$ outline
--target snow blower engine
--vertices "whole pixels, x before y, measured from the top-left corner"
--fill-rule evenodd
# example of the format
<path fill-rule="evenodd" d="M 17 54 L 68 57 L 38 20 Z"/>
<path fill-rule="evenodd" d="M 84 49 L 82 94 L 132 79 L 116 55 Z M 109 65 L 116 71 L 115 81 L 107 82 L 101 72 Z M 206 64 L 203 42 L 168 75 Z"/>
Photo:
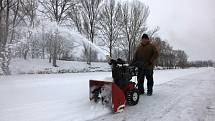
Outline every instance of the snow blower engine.
<path fill-rule="evenodd" d="M 127 64 L 121 59 L 116 59 L 118 60 L 111 59 L 109 62 L 109 63 L 112 67 L 112 75 L 113 81 L 95 80 L 91 80 L 89 81 L 90 91 L 90 100 L 95 102 L 97 103 L 101 102 L 103 105 L 112 106 L 113 112 L 121 112 L 124 110 L 125 106 L 125 104 L 132 106 L 137 104 L 139 100 L 139 93 L 136 87 L 136 83 L 131 81 L 132 77 L 137 75 L 137 68 L 134 66 L 130 66 Z"/>

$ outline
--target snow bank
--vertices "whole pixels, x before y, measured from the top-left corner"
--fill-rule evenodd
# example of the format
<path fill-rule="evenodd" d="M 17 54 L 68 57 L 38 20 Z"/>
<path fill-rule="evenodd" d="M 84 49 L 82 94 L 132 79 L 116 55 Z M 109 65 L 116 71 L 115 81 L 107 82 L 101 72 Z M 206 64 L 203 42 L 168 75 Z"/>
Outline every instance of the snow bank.
<path fill-rule="evenodd" d="M 57 63 L 58 67 L 53 67 L 51 63 L 49 63 L 47 59 L 30 59 L 26 60 L 22 59 L 14 59 L 11 61 L 10 68 L 12 74 L 42 74 L 61 73 L 67 73 L 86 72 L 94 72 L 103 71 L 103 72 L 107 71 L 111 71 L 111 67 L 106 63 L 98 62 L 94 62 L 90 65 L 86 64 L 86 62 L 70 61 L 65 61 L 57 60 Z"/>
<path fill-rule="evenodd" d="M 90 65 L 86 64 L 86 62 L 73 61 L 67 61 L 57 60 L 57 63 L 58 67 L 53 67 L 51 63 L 49 63 L 47 59 L 30 59 L 26 60 L 22 59 L 12 59 L 10 66 L 10 69 L 13 75 L 16 74 L 47 74 L 64 73 L 68 73 L 87 72 L 110 72 L 111 70 L 111 68 L 109 64 L 105 62 L 92 62 L 92 64 Z M 176 76 L 186 75 L 186 73 L 188 73 L 186 69 L 170 69 L 164 72 L 167 73 L 171 74 L 176 72 L 177 74 Z M 161 74 L 164 68 L 158 67 L 159 68 L 155 68 L 156 70 L 155 74 L 156 73 L 161 70 Z M 201 70 L 203 68 L 198 69 L 196 68 L 195 67 L 194 72 Z M 161 77 L 165 79 L 162 80 L 166 80 L 166 78 L 165 77 Z M 155 77 L 158 78 L 162 78 L 160 77 Z M 0 70 L 1 72 L 1 68 Z"/>

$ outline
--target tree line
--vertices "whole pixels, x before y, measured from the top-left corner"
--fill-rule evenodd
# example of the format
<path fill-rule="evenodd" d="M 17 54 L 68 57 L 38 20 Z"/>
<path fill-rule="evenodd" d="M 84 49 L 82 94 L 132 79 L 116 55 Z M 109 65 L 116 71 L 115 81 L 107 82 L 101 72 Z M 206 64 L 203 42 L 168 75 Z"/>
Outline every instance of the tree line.
<path fill-rule="evenodd" d="M 184 52 L 186 51 L 180 50 L 174 50 L 172 46 L 171 46 L 165 41 L 164 41 L 159 37 L 154 37 L 153 36 L 152 41 L 157 47 L 159 51 L 159 57 L 156 62 L 156 66 L 164 67 L 169 68 L 176 68 L 178 67 L 183 68 L 187 67 L 188 59 L 188 55 Z"/>
<path fill-rule="evenodd" d="M 204 61 L 200 60 L 196 60 L 198 61 L 192 61 L 188 62 L 188 67 L 215 67 L 215 62 L 214 62 L 211 60 Z"/>

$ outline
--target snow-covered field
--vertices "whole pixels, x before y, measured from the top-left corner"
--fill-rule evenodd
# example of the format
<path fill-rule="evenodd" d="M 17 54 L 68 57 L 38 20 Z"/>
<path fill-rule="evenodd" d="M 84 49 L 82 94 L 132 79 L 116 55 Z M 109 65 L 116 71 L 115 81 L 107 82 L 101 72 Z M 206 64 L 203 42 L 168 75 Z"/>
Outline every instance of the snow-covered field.
<path fill-rule="evenodd" d="M 111 71 L 111 69 L 108 63 L 96 62 L 92 62 L 90 67 L 86 62 L 72 61 L 65 61 L 57 60 L 57 63 L 58 67 L 54 67 L 51 65 L 53 64 L 48 62 L 48 59 L 26 59 L 28 60 L 20 59 L 12 59 L 10 66 L 11 73 L 14 75 L 15 74 L 46 74 L 65 73 L 71 73 L 82 72 L 107 71 Z"/>
<path fill-rule="evenodd" d="M 111 77 L 111 73 L 109 72 L 74 73 L 66 74 L 48 74 L 38 75 L 40 74 L 27 75 L 0 76 L 0 121 L 84 121 L 88 120 L 107 121 L 215 121 L 215 68 L 192 68 L 188 69 L 166 70 L 158 70 L 154 72 L 155 81 L 154 94 L 150 96 L 141 95 L 138 106 L 126 106 L 124 112 L 117 114 L 112 114 L 108 107 L 97 105 L 89 101 L 89 79 L 106 79 Z"/>

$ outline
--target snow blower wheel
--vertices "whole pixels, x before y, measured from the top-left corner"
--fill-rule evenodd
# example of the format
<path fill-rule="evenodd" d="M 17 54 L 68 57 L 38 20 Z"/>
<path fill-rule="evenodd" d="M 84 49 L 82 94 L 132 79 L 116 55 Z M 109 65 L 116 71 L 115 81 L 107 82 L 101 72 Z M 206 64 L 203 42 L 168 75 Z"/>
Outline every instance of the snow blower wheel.
<path fill-rule="evenodd" d="M 139 99 L 139 93 L 137 89 L 132 89 L 128 91 L 127 90 L 126 96 L 127 104 L 131 106 L 136 105 L 138 103 Z"/>

